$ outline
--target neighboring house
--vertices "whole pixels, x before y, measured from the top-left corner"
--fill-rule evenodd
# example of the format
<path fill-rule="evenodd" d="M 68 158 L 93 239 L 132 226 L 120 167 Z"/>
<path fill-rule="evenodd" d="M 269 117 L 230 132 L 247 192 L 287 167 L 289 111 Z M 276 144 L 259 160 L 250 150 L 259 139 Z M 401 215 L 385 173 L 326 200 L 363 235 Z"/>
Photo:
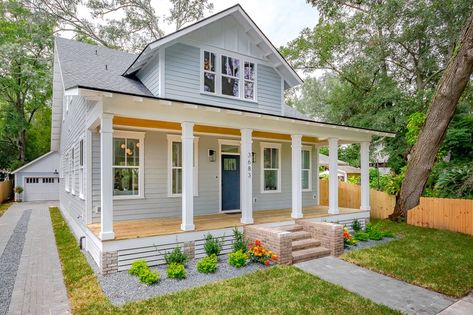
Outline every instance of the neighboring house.
<path fill-rule="evenodd" d="M 24 190 L 22 194 L 22 201 L 34 201 L 57 200 L 59 199 L 59 190 L 60 184 L 59 171 L 60 154 L 56 151 L 50 151 L 50 152 L 28 163 L 12 172 L 14 175 L 15 186 L 21 186 Z"/>
<path fill-rule="evenodd" d="M 302 83 L 301 79 L 238 4 L 237 5 L 151 43 L 138 55 L 59 38 L 55 41 L 52 135 L 51 149 L 60 153 L 60 204 L 62 212 L 77 237 L 85 237 L 84 246 L 105 273 L 128 268 L 132 260 L 142 257 L 152 264 L 161 263 L 164 249 L 180 246 L 197 249 L 205 233 L 210 231 L 215 235 L 231 235 L 232 227 L 247 224 L 279 224 L 303 217 L 338 222 L 369 217 L 368 156 L 369 144 L 373 136 L 394 136 L 385 132 L 316 122 L 284 104 L 284 91 Z M 339 209 L 336 171 L 330 179 L 330 202 L 329 207 L 319 206 L 318 147 L 328 145 L 330 149 L 330 169 L 337 169 L 337 145 L 361 142 L 362 180 L 362 209 Z"/>
<path fill-rule="evenodd" d="M 349 177 L 350 178 L 359 178 L 361 175 L 361 169 L 356 167 L 351 166 L 346 162 L 339 160 L 338 159 L 337 175 L 340 181 L 347 182 Z M 329 176 L 329 157 L 326 155 L 319 153 L 319 165 L 324 168 L 325 168 L 325 171 L 321 172 L 319 176 Z"/>

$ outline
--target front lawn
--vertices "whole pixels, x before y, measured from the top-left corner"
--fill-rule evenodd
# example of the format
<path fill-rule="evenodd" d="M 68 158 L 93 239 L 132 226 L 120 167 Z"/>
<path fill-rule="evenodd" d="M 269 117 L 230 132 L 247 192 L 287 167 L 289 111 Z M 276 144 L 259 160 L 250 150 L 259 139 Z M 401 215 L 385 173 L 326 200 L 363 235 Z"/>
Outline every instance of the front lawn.
<path fill-rule="evenodd" d="M 14 202 L 8 201 L 7 202 L 0 204 L 0 217 L 5 213 L 12 204 Z"/>
<path fill-rule="evenodd" d="M 286 266 L 277 266 L 241 277 L 214 283 L 200 287 L 142 301 L 129 303 L 120 308 L 113 306 L 104 294 L 100 287 L 93 271 L 78 248 L 77 243 L 57 208 L 52 208 L 50 212 L 68 294 L 73 314 L 108 314 L 112 313 L 135 314 L 252 314 L 256 313 L 285 314 L 400 314 L 385 306 L 379 305 L 335 285 L 331 284 L 304 272 L 294 267 Z"/>
<path fill-rule="evenodd" d="M 400 239 L 381 245 L 367 249 L 357 250 L 342 255 L 342 259 L 398 279 L 455 297 L 461 297 L 469 293 L 473 288 L 473 237 L 449 231 L 417 227 L 403 223 L 396 223 L 386 220 L 381 221 L 382 229 L 394 232 Z"/>

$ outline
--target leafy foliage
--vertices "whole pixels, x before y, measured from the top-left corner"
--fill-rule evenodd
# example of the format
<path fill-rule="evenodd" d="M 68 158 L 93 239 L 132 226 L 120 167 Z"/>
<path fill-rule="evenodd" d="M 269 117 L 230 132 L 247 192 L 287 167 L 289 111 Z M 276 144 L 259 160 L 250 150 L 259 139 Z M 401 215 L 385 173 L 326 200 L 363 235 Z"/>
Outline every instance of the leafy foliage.
<path fill-rule="evenodd" d="M 184 253 L 180 247 L 176 247 L 173 251 L 165 253 L 164 257 L 166 264 L 168 264 L 169 265 L 173 263 L 178 264 L 184 264 L 187 262 L 188 258 L 186 254 Z"/>
<path fill-rule="evenodd" d="M 142 271 L 149 268 L 146 261 L 144 260 L 138 260 L 134 262 L 131 267 L 128 271 L 128 273 L 132 275 L 139 276 Z"/>
<path fill-rule="evenodd" d="M 174 263 L 170 263 L 167 268 L 167 272 L 168 278 L 177 279 L 183 279 L 187 277 L 187 273 L 184 265 L 182 264 L 177 263 L 173 262 Z"/>
<path fill-rule="evenodd" d="M 217 269 L 217 267 L 218 259 L 216 255 L 211 255 L 213 256 L 207 256 L 198 261 L 196 265 L 198 271 L 202 273 L 214 273 Z"/>
<path fill-rule="evenodd" d="M 245 252 L 240 249 L 229 254 L 229 256 L 228 263 L 232 266 L 237 267 L 235 268 L 240 268 L 246 265 L 248 261 L 249 257 L 248 256 Z"/>
<path fill-rule="evenodd" d="M 223 247 L 223 238 L 214 237 L 214 236 L 210 233 L 206 235 L 205 240 L 204 249 L 208 257 L 213 255 L 218 256 L 220 253 Z"/>
<path fill-rule="evenodd" d="M 240 250 L 243 252 L 246 252 L 248 248 L 248 242 L 244 237 L 244 233 L 240 231 L 235 227 L 233 230 L 233 234 L 234 238 L 232 246 L 233 248 L 233 252 L 236 252 Z"/>
<path fill-rule="evenodd" d="M 362 230 L 362 226 L 359 220 L 358 219 L 354 219 L 351 226 L 354 231 L 357 232 L 361 230 Z"/>

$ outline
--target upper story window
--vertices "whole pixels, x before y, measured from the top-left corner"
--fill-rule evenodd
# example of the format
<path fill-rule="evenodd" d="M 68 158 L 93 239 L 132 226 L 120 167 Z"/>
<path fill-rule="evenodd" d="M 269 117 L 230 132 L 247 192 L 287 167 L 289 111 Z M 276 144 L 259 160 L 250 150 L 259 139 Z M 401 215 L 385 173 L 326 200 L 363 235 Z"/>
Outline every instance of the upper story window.
<path fill-rule="evenodd" d="M 203 84 L 202 89 L 203 92 L 227 97 L 252 101 L 256 101 L 256 67 L 255 63 L 240 58 L 212 52 L 204 50 L 202 57 Z"/>

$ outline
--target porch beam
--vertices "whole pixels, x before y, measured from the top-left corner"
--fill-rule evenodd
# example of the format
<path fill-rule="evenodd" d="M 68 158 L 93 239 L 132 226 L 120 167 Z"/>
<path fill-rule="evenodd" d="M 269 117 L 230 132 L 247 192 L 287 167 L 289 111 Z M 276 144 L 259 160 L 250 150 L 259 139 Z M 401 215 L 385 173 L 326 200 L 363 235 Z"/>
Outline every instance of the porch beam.
<path fill-rule="evenodd" d="M 193 132 L 194 122 L 181 122 L 182 132 L 182 220 L 181 229 L 184 231 L 190 231 L 195 229 L 195 225 L 193 224 L 194 202 L 194 172 L 193 168 L 194 150 L 194 137 Z"/>
<path fill-rule="evenodd" d="M 241 142 L 240 175 L 240 205 L 242 214 L 241 221 L 242 224 L 253 224 L 254 222 L 253 218 L 252 195 L 252 129 L 241 129 Z"/>
<path fill-rule="evenodd" d="M 329 208 L 328 212 L 331 214 L 339 214 L 338 199 L 338 138 L 328 138 L 329 148 Z"/>
<path fill-rule="evenodd" d="M 302 152 L 302 135 L 291 135 L 292 143 L 292 210 L 291 217 L 296 219 L 297 218 L 303 218 L 302 207 L 302 188 L 301 173 L 302 171 L 301 166 L 302 160 L 301 156 Z"/>
<path fill-rule="evenodd" d="M 370 210 L 370 198 L 369 175 L 369 150 L 370 142 L 361 142 L 360 147 L 360 153 L 361 175 L 361 197 L 360 210 Z"/>
<path fill-rule="evenodd" d="M 101 125 L 100 129 L 101 147 L 101 153 L 100 157 L 101 161 L 101 227 L 100 238 L 103 240 L 110 240 L 115 238 L 113 227 L 113 180 L 112 163 L 113 141 L 113 115 L 105 113 L 103 113 L 100 119 Z"/>

